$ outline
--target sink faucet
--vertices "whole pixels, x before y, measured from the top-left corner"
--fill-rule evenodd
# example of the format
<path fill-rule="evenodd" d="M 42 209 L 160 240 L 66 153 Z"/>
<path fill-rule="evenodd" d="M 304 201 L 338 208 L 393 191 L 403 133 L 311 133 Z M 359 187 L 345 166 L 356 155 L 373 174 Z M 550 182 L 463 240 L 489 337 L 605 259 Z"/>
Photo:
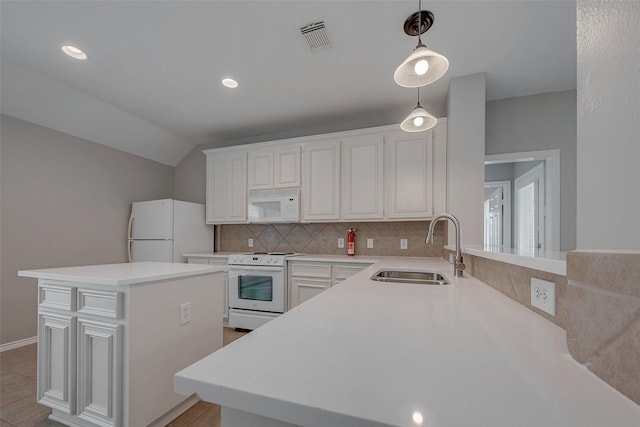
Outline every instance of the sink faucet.
<path fill-rule="evenodd" d="M 460 234 L 460 226 L 459 222 L 457 218 L 451 214 L 447 213 L 442 213 L 433 218 L 431 221 L 425 243 L 429 245 L 433 244 L 433 240 L 434 230 L 436 222 L 442 219 L 448 219 L 452 221 L 454 225 L 455 229 L 456 239 L 456 253 L 454 265 L 454 276 L 459 277 L 463 277 L 463 271 L 466 267 L 463 262 L 463 259 L 461 255 Z"/>

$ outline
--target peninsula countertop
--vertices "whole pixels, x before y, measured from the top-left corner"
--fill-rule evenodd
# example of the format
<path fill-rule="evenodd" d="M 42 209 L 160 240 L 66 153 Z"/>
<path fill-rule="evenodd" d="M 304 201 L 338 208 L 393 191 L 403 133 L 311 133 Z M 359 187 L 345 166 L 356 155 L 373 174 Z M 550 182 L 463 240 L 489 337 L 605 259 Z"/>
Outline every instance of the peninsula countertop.
<path fill-rule="evenodd" d="M 640 425 L 640 407 L 594 375 L 570 356 L 567 349 L 565 331 L 473 277 L 455 278 L 450 263 L 438 258 L 406 259 L 384 259 L 176 374 L 174 381 L 175 391 L 184 394 L 198 393 L 205 400 L 238 410 L 300 426 L 496 426 L 527 426 L 634 427 Z M 439 286 L 375 282 L 369 278 L 381 268 L 437 269 L 449 278 L 451 285 Z"/>
<path fill-rule="evenodd" d="M 213 265 L 155 262 L 134 262 L 127 263 L 96 265 L 28 270 L 19 270 L 18 275 L 22 277 L 31 277 L 41 279 L 57 280 L 90 284 L 112 286 L 118 287 L 178 278 L 226 271 L 226 267 Z"/>

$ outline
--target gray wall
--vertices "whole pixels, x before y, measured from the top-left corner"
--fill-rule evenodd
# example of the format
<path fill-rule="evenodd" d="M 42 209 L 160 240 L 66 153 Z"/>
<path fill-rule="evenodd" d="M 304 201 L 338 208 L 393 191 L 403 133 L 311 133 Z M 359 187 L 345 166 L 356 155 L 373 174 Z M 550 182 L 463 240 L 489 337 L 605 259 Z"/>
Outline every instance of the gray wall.
<path fill-rule="evenodd" d="M 577 39 L 578 137 L 578 240 L 578 249 L 603 249 L 640 250 L 640 199 L 638 185 L 640 181 L 640 98 L 639 94 L 640 82 L 640 50 L 637 43 L 640 38 L 640 2 L 579 1 L 577 13 L 578 31 Z"/>
<path fill-rule="evenodd" d="M 485 155 L 556 149 L 560 149 L 560 244 L 563 251 L 576 249 L 576 140 L 576 90 L 555 92 L 487 102 L 486 109 L 486 128 Z"/>
<path fill-rule="evenodd" d="M 486 74 L 479 74 L 450 79 L 447 101 L 447 195 L 448 211 L 457 217 L 460 223 L 460 240 L 462 245 L 483 245 L 483 239 L 484 153 L 485 142 Z M 455 234 L 453 224 L 449 221 L 448 235 L 450 244 L 455 243 Z"/>
<path fill-rule="evenodd" d="M 0 340 L 2 344 L 32 337 L 37 334 L 37 306 L 36 279 L 17 278 L 17 270 L 40 268 L 126 262 L 126 231 L 131 201 L 174 197 L 174 168 L 10 117 L 2 115 L 0 128 L 2 144 L 0 148 L 1 167 L 0 218 L 1 273 L 0 280 Z"/>
<path fill-rule="evenodd" d="M 206 156 L 202 151 L 203 147 L 196 147 L 175 167 L 175 198 L 179 200 L 197 203 L 206 203 Z"/>

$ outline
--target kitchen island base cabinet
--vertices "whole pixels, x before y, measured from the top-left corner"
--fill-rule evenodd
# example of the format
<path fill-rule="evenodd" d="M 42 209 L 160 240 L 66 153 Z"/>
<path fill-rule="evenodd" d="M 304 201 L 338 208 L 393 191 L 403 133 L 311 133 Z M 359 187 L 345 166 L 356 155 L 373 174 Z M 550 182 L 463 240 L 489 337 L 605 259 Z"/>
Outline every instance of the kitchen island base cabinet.
<path fill-rule="evenodd" d="M 196 396 L 186 397 L 173 392 L 173 374 L 222 347 L 222 317 L 225 273 L 223 268 L 207 266 L 188 266 L 193 269 L 209 269 L 208 273 L 126 285 L 103 284 L 79 281 L 39 279 L 38 349 L 38 377 L 37 396 L 38 402 L 53 409 L 51 419 L 70 426 L 94 427 L 166 425 L 199 400 Z M 190 303 L 190 321 L 181 320 L 180 306 Z"/>

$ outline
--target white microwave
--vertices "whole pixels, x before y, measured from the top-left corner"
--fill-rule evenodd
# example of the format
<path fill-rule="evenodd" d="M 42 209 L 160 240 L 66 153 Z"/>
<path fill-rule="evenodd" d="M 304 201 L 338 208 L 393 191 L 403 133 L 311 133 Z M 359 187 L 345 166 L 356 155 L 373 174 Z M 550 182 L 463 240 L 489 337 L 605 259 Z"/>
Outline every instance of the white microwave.
<path fill-rule="evenodd" d="M 252 223 L 298 222 L 300 221 L 300 217 L 299 188 L 279 188 L 281 189 L 259 190 L 250 190 L 248 194 L 248 221 Z"/>

